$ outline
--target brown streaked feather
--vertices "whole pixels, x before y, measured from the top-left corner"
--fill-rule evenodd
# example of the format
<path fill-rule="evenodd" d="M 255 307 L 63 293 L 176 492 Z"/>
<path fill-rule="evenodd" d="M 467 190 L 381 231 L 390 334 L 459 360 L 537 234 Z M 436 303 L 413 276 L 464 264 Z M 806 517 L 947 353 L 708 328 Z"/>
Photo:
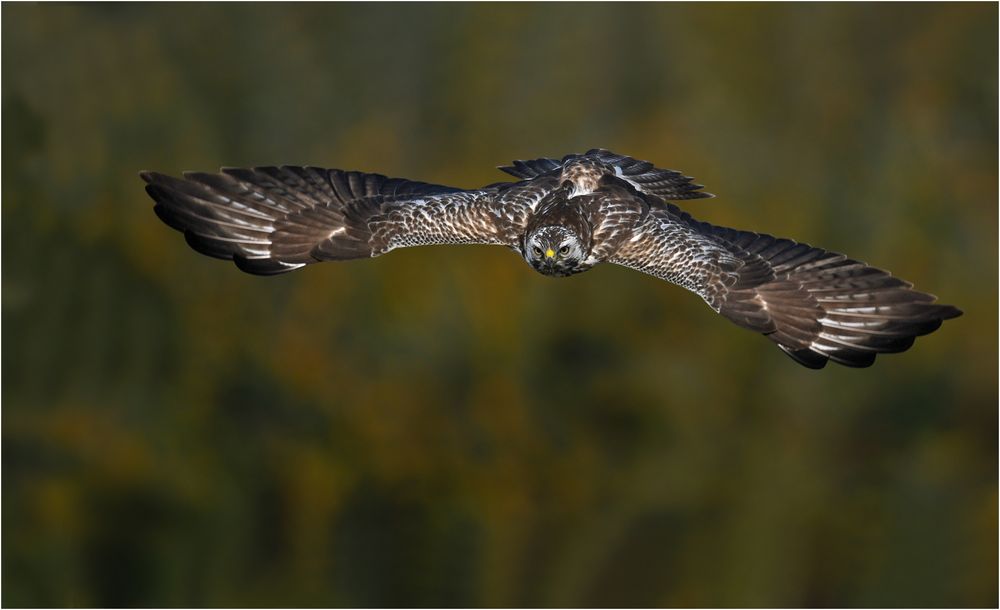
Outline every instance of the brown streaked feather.
<path fill-rule="evenodd" d="M 623 179 L 639 191 L 664 200 L 685 200 L 714 197 L 711 193 L 702 191 L 703 186 L 695 183 L 692 178 L 676 171 L 658 168 L 648 161 L 643 161 L 603 149 L 592 149 L 585 153 L 567 155 L 560 160 L 549 158 L 513 161 L 513 165 L 497 167 L 498 169 L 523 180 L 529 180 L 537 177 L 556 174 L 569 162 L 581 159 L 591 159 L 599 162 L 608 168 L 609 174 Z"/>
<path fill-rule="evenodd" d="M 776 331 L 766 335 L 800 363 L 813 368 L 821 368 L 827 360 L 854 367 L 870 366 L 878 353 L 896 353 L 911 348 L 916 337 L 934 332 L 944 320 L 960 316 L 961 312 L 952 306 L 935 304 L 933 296 L 913 289 L 912 284 L 881 270 L 842 255 L 784 239 L 740 232 L 736 240 L 730 241 L 734 230 L 711 227 L 708 234 L 725 236 L 724 243 L 729 243 L 737 256 L 762 261 L 771 266 L 776 279 L 758 284 L 756 291 L 776 327 Z M 729 305 L 725 303 L 719 311 L 729 318 Z"/>

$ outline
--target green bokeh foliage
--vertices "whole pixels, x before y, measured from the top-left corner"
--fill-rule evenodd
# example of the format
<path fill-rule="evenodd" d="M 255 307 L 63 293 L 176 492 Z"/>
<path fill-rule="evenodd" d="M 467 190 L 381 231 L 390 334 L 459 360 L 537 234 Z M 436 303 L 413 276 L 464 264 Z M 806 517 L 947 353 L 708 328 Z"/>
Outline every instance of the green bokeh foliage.
<path fill-rule="evenodd" d="M 997 6 L 993 4 L 560 4 L 219 4 L 4 4 L 2 32 L 3 590 L 3 605 L 539 605 L 839 605 L 994 606 L 997 602 Z M 283 163 L 362 169 L 469 188 L 502 179 L 493 167 L 517 158 L 560 155 L 603 146 L 693 174 L 719 197 L 686 205 L 700 219 L 802 239 L 885 267 L 966 312 L 905 354 L 883 357 L 869 370 L 801 369 L 764 339 L 730 325 L 685 291 L 621 268 L 604 267 L 560 282 L 536 274 L 509 252 L 492 247 L 416 248 L 371 261 L 319 265 L 277 278 L 258 278 L 194 253 L 153 215 L 136 173 Z"/>

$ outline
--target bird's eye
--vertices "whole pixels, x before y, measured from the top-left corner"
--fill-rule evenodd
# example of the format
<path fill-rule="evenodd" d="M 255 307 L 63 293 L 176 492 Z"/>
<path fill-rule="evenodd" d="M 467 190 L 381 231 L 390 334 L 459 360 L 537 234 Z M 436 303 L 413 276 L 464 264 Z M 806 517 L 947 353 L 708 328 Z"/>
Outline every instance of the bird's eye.
<path fill-rule="evenodd" d="M 570 249 L 569 245 L 563 245 L 559 250 L 559 254 L 564 255 L 565 255 L 569 253 Z"/>
<path fill-rule="evenodd" d="M 540 247 L 536 246 L 532 246 L 532 251 L 535 255 L 540 257 L 543 253 Z"/>

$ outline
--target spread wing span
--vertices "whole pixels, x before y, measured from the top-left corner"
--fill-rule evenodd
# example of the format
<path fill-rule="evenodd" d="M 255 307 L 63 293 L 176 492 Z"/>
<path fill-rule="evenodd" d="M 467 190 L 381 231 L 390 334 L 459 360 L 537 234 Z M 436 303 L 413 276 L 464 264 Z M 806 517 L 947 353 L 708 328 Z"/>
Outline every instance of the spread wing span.
<path fill-rule="evenodd" d="M 154 172 L 141 172 L 158 217 L 183 234 L 192 248 L 206 255 L 232 260 L 243 271 L 263 275 L 279 274 L 321 261 L 375 257 L 401 247 L 438 244 L 496 244 L 515 249 L 535 270 L 552 276 L 572 275 L 604 262 L 622 265 L 679 285 L 700 295 L 713 309 L 741 327 L 764 334 L 800 364 L 819 369 L 829 361 L 860 368 L 872 364 L 877 354 L 905 351 L 917 337 L 935 331 L 944 320 L 962 315 L 958 308 L 936 303 L 935 296 L 914 290 L 912 284 L 845 255 L 769 235 L 720 227 L 696 220 L 667 200 L 710 197 L 685 175 L 599 148 L 580 155 L 519 161 L 501 169 L 522 180 L 469 190 L 354 171 L 294 166 L 224 169 L 217 173 L 186 172 L 181 179 Z"/>
<path fill-rule="evenodd" d="M 269 275 L 290 271 L 314 262 L 378 256 L 395 248 L 427 244 L 470 243 L 514 245 L 532 202 L 514 197 L 499 197 L 500 187 L 477 190 L 466 190 L 366 173 L 309 167 L 285 166 L 247 169 L 224 169 L 219 173 L 186 172 L 181 179 L 153 172 L 142 172 L 148 194 L 155 200 L 154 210 L 166 224 L 184 233 L 188 243 L 196 250 L 209 256 L 233 260 L 240 269 L 253 274 Z"/>
<path fill-rule="evenodd" d="M 809 368 L 822 368 L 829 359 L 846 366 L 863 367 L 871 365 L 878 354 L 906 351 L 917 337 L 935 331 L 943 321 L 961 315 L 959 308 L 935 303 L 936 297 L 912 289 L 912 284 L 847 256 L 786 239 L 710 225 L 696 220 L 670 204 L 666 209 L 653 209 L 633 236 L 610 261 L 656 276 L 698 293 L 712 308 L 740 326 L 764 334 L 795 360 Z"/>

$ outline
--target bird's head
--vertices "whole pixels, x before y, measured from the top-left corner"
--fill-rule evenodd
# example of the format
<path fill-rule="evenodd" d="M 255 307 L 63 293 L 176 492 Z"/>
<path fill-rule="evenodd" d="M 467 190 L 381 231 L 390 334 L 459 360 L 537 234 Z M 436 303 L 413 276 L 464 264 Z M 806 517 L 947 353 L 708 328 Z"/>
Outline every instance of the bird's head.
<path fill-rule="evenodd" d="M 589 247 L 580 236 L 568 227 L 556 225 L 540 226 L 526 236 L 524 248 L 524 258 L 537 271 L 545 275 L 558 276 L 567 276 L 582 270 L 581 265 L 588 253 Z"/>

